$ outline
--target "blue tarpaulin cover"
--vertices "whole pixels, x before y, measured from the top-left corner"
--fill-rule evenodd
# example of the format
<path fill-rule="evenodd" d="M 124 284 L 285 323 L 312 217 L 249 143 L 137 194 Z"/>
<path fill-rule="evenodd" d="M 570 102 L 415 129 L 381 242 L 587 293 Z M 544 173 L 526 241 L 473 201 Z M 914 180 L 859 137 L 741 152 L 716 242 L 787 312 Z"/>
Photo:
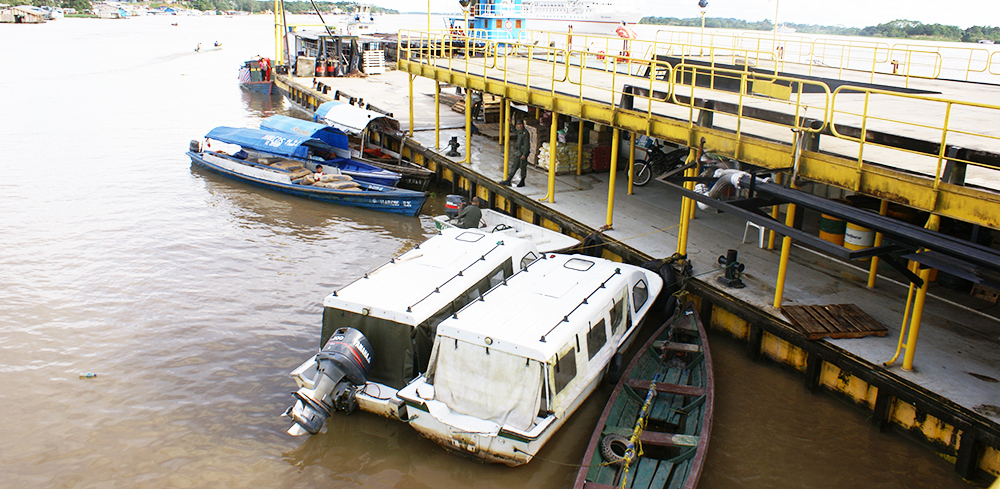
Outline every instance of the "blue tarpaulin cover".
<path fill-rule="evenodd" d="M 221 126 L 211 130 L 205 137 L 226 143 L 239 145 L 245 149 L 285 156 L 305 159 L 309 157 L 309 148 L 314 147 L 329 150 L 329 146 L 317 139 L 280 132 L 243 128 L 237 128 Z"/>
<path fill-rule="evenodd" d="M 338 129 L 333 127 L 318 123 L 281 115 L 274 115 L 262 121 L 260 125 L 261 129 L 295 134 L 307 137 L 320 139 L 334 148 L 349 149 L 348 136 Z"/>

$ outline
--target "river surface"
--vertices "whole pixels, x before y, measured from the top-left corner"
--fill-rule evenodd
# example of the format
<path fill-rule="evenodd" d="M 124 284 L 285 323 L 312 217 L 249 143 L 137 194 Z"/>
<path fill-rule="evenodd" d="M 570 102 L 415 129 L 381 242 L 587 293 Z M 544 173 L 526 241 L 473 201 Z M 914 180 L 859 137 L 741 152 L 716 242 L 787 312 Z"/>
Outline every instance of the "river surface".
<path fill-rule="evenodd" d="M 317 349 L 323 297 L 432 234 L 430 215 L 443 212 L 443 196 L 433 195 L 419 217 L 406 217 L 323 204 L 254 188 L 193 168 L 184 153 L 189 143 L 217 125 L 255 127 L 270 114 L 294 114 L 282 99 L 241 92 L 236 71 L 246 58 L 274 53 L 273 22 L 269 16 L 240 17 L 148 17 L 125 20 L 63 19 L 41 25 L 0 25 L 2 114 L 0 125 L 0 407 L 0 488 L 205 487 L 503 487 L 568 487 L 609 389 L 597 392 L 529 465 L 517 468 L 483 464 L 446 453 L 403 424 L 362 413 L 332 418 L 325 433 L 305 439 L 286 435 L 287 421 L 279 416 L 290 403 L 295 384 L 287 374 Z M 827 395 L 808 395 L 799 377 L 772 366 L 747 362 L 739 342 L 713 335 L 718 400 L 711 446 L 701 488 L 970 487 L 955 475 L 951 464 L 895 434 L 881 434 L 870 427 L 864 413 Z M 389 20 L 420 29 L 427 18 L 418 14 Z M 219 41 L 223 50 L 194 52 Z"/>

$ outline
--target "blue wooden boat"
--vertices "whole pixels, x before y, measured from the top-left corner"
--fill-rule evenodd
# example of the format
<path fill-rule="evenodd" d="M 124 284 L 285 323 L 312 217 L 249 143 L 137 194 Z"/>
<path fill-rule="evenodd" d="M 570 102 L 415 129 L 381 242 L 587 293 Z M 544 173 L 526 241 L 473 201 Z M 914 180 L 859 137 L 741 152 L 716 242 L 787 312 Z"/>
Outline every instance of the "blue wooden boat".
<path fill-rule="evenodd" d="M 337 155 L 323 162 L 324 167 L 335 166 L 343 173 L 351 176 L 356 180 L 391 186 L 396 186 L 401 178 L 401 174 L 352 158 L 348 144 L 348 136 L 335 128 L 321 124 L 281 115 L 274 115 L 261 122 L 260 127 L 263 130 L 286 133 L 318 139 L 330 146 L 332 155 Z"/>
<path fill-rule="evenodd" d="M 603 412 L 588 446 L 574 485 L 574 489 L 625 488 L 641 489 L 695 489 L 700 477 L 708 446 L 713 412 L 714 380 L 706 333 L 693 303 L 689 302 L 673 314 L 650 338 L 631 362 L 615 388 Z"/>
<path fill-rule="evenodd" d="M 356 180 L 333 167 L 323 167 L 326 174 L 321 181 L 315 182 L 313 176 L 317 165 L 327 165 L 327 160 L 310 158 L 311 151 L 328 151 L 330 146 L 317 139 L 255 129 L 217 127 L 207 134 L 204 141 L 192 140 L 187 154 L 195 165 L 232 178 L 273 190 L 311 199 L 411 216 L 417 215 L 427 197 L 427 193 L 408 190 Z"/>

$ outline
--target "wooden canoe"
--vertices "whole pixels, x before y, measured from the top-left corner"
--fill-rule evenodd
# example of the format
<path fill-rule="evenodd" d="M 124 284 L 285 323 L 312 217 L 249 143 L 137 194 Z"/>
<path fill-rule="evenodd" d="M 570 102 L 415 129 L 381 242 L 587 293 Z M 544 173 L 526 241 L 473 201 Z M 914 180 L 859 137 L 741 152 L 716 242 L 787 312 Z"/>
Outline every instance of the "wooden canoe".
<path fill-rule="evenodd" d="M 714 386 L 711 357 L 704 328 L 693 303 L 689 302 L 655 332 L 628 366 L 609 399 L 590 441 L 574 485 L 575 489 L 618 488 L 694 489 L 698 483 L 708 447 L 713 410 Z"/>

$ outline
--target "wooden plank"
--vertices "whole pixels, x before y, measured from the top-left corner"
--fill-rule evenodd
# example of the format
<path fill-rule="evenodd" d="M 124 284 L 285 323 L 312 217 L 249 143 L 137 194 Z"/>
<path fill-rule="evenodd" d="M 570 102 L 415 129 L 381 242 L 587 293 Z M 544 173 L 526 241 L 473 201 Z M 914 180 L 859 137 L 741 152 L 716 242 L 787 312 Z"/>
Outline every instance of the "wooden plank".
<path fill-rule="evenodd" d="M 873 335 L 884 337 L 887 333 L 887 328 L 853 304 L 839 304 L 835 305 L 789 306 L 782 307 L 782 312 L 789 320 L 795 328 L 802 332 L 806 337 L 812 340 L 828 337 L 837 339 L 842 338 L 855 338 Z"/>
<path fill-rule="evenodd" d="M 640 458 L 637 463 L 634 472 L 634 477 L 630 483 L 629 486 L 633 488 L 649 488 L 657 469 L 658 461 L 654 459 Z"/>
<path fill-rule="evenodd" d="M 683 446 L 693 447 L 698 445 L 699 437 L 695 436 L 680 434 L 659 432 L 655 432 L 647 430 L 643 430 L 640 435 L 640 442 L 645 445 L 653 445 L 666 447 Z"/>
<path fill-rule="evenodd" d="M 655 475 L 649 486 L 651 488 L 657 488 L 657 489 L 665 487 L 673 475 L 674 462 L 667 460 L 665 461 L 661 461 L 658 467 Z"/>
<path fill-rule="evenodd" d="M 671 383 L 664 383 L 658 382 L 654 385 L 654 389 L 659 393 L 676 394 L 687 396 L 697 396 L 704 395 L 706 391 L 705 387 L 686 385 L 682 385 Z M 640 392 L 645 392 L 649 390 L 650 386 L 650 381 L 638 379 L 628 379 L 625 384 Z"/>

